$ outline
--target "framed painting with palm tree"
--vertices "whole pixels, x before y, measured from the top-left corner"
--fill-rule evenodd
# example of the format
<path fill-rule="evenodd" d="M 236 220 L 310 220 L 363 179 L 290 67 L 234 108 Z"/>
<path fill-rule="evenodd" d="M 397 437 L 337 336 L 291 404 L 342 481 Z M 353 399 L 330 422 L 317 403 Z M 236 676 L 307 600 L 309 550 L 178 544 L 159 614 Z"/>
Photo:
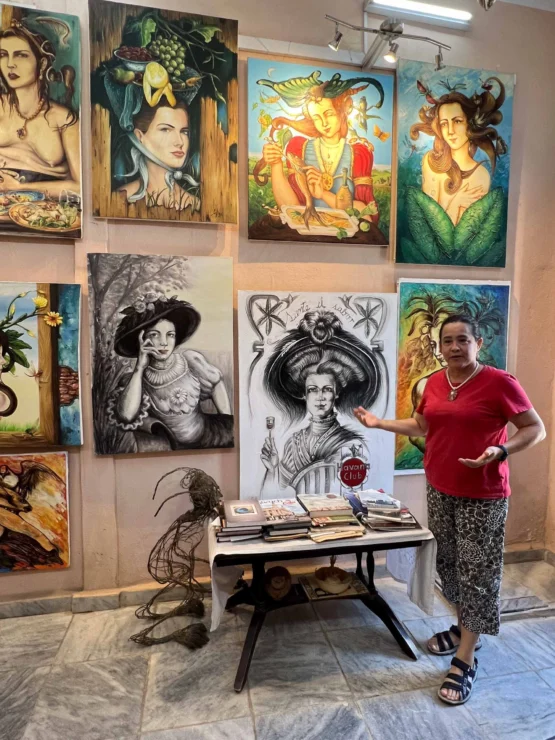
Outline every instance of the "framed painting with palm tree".
<path fill-rule="evenodd" d="M 412 415 L 420 402 L 428 377 L 446 367 L 440 349 L 439 334 L 442 322 L 450 315 L 463 313 L 471 316 L 476 322 L 484 341 L 480 354 L 480 362 L 501 369 L 506 369 L 510 296 L 510 282 L 408 280 L 399 280 L 399 318 L 397 403 L 396 418 L 406 418 Z M 395 472 L 417 472 L 422 470 L 424 439 L 398 436 L 396 441 L 395 462 Z"/>

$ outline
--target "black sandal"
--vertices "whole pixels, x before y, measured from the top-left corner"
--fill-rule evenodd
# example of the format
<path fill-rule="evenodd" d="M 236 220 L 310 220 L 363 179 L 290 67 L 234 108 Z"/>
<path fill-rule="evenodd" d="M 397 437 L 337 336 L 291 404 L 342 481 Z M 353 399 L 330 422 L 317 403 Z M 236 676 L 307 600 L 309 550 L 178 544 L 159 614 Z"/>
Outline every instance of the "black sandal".
<path fill-rule="evenodd" d="M 461 634 L 457 625 L 451 625 L 451 627 L 447 630 L 434 634 L 431 639 L 435 638 L 440 649 L 436 651 L 429 646 L 429 641 L 427 647 L 429 652 L 435 655 L 450 655 L 456 653 L 459 645 L 455 645 L 451 637 L 451 633 L 460 639 L 461 639 Z M 482 645 L 481 638 L 479 638 L 474 650 L 481 649 Z"/>
<path fill-rule="evenodd" d="M 456 657 L 451 660 L 451 664 L 463 671 L 463 675 L 448 673 L 443 683 L 438 691 L 438 697 L 445 703 L 452 705 L 458 705 L 466 703 L 471 695 L 477 672 L 478 666 L 478 662 L 475 657 L 473 667 Z M 442 695 L 441 690 L 448 689 L 459 692 L 461 698 L 457 700 L 449 699 Z"/>

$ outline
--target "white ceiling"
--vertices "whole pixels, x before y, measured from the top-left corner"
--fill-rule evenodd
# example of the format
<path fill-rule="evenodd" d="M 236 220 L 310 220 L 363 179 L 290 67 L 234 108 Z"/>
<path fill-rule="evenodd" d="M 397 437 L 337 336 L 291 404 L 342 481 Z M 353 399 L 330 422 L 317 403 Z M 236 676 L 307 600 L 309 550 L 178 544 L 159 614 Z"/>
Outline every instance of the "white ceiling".
<path fill-rule="evenodd" d="M 501 1 L 523 6 L 533 8 L 555 12 L 555 0 L 501 0 Z"/>

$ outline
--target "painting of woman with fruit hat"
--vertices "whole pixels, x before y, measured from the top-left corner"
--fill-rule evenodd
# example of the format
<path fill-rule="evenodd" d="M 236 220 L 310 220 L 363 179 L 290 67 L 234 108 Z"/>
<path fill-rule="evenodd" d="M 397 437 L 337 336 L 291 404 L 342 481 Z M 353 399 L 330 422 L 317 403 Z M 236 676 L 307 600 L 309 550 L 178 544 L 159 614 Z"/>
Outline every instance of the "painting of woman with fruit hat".
<path fill-rule="evenodd" d="M 95 216 L 100 217 L 235 223 L 237 219 L 237 22 L 96 0 L 90 0 L 93 123 L 92 130 L 97 155 L 93 159 L 93 207 Z"/>

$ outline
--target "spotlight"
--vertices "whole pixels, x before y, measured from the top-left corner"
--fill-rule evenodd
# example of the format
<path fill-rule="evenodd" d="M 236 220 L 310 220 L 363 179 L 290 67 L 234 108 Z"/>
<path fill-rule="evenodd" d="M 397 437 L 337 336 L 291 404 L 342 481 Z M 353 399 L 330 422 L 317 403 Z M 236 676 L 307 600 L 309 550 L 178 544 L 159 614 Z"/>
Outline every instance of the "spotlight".
<path fill-rule="evenodd" d="M 343 37 L 343 34 L 339 30 L 338 24 L 336 24 L 335 32 L 333 40 L 328 43 L 329 48 L 336 52 L 338 51 Z"/>
<path fill-rule="evenodd" d="M 443 56 L 441 47 L 438 47 L 438 52 L 435 56 L 435 71 L 439 71 L 445 68 L 445 64 L 443 60 Z"/>
<path fill-rule="evenodd" d="M 397 53 L 400 46 L 396 43 L 390 42 L 389 50 L 383 57 L 385 61 L 391 64 L 395 64 L 398 59 Z"/>

